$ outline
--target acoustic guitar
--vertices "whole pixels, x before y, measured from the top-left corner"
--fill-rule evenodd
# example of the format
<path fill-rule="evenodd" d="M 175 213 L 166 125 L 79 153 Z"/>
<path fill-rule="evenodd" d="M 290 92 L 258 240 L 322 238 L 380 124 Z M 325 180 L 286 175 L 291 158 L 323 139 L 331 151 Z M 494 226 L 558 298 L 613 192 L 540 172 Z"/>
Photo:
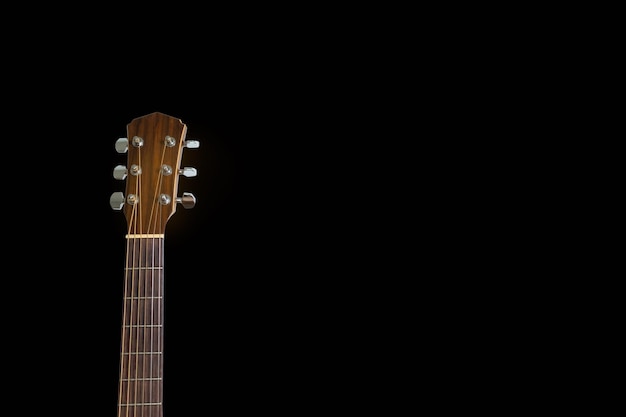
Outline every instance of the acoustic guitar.
<path fill-rule="evenodd" d="M 124 213 L 126 221 L 126 250 L 124 272 L 123 305 L 117 417 L 163 417 L 164 292 L 164 241 L 166 225 L 179 204 L 184 208 L 193 208 L 196 202 L 195 195 L 186 192 L 178 197 L 178 184 L 180 175 L 192 177 L 197 174 L 195 168 L 181 167 L 183 148 L 198 148 L 199 142 L 194 140 L 186 140 L 187 127 L 181 120 L 159 112 L 155 112 L 132 120 L 126 127 L 127 137 L 118 139 L 115 143 L 116 152 L 127 154 L 127 164 L 114 167 L 113 175 L 116 179 L 125 181 L 125 192 L 113 192 L 110 198 L 111 207 Z"/>

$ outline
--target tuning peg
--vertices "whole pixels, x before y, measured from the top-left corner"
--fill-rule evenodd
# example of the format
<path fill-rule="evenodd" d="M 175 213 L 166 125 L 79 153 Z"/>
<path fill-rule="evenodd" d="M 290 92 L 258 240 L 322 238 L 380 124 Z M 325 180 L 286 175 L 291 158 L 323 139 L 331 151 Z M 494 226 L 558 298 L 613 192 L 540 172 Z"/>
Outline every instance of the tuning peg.
<path fill-rule="evenodd" d="M 185 209 L 189 209 L 194 207 L 196 203 L 196 199 L 194 195 L 193 194 L 188 192 L 184 192 L 182 197 L 179 197 L 176 199 L 179 204 L 180 202 Z"/>
<path fill-rule="evenodd" d="M 119 180 L 123 180 L 126 178 L 128 171 L 125 165 L 118 165 L 114 168 L 113 173 L 113 175 L 115 179 Z"/>
<path fill-rule="evenodd" d="M 110 199 L 110 204 L 113 210 L 121 210 L 125 202 L 125 198 L 122 192 L 115 192 L 111 194 Z"/>
<path fill-rule="evenodd" d="M 125 138 L 119 138 L 115 143 L 115 148 L 118 153 L 126 153 L 128 149 L 128 139 L 124 137 Z"/>
<path fill-rule="evenodd" d="M 180 168 L 179 173 L 182 175 L 186 177 L 194 177 L 197 175 L 197 171 L 196 168 L 190 167 L 185 167 L 181 169 Z"/>
<path fill-rule="evenodd" d="M 199 146 L 199 141 L 197 140 L 185 140 L 184 142 L 184 146 L 187 148 L 198 148 Z"/>

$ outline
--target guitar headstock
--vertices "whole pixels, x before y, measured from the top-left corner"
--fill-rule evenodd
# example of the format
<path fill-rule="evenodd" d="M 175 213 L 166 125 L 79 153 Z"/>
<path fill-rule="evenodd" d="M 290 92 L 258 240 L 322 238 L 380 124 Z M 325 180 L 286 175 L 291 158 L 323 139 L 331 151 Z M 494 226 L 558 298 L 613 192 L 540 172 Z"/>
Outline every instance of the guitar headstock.
<path fill-rule="evenodd" d="M 127 153 L 127 165 L 119 165 L 114 168 L 113 174 L 116 179 L 126 181 L 125 192 L 116 192 L 111 195 L 110 203 L 113 210 L 122 210 L 126 218 L 129 234 L 163 235 L 168 220 L 174 214 L 179 203 L 185 208 L 192 208 L 195 204 L 196 200 L 192 193 L 183 193 L 182 197 L 178 197 L 178 181 L 180 175 L 191 177 L 197 175 L 194 168 L 182 168 L 181 163 L 183 148 L 198 148 L 198 142 L 186 140 L 187 126 L 179 119 L 161 113 L 155 112 L 132 120 L 127 126 L 127 137 L 118 139 L 114 146 L 118 153 Z"/>

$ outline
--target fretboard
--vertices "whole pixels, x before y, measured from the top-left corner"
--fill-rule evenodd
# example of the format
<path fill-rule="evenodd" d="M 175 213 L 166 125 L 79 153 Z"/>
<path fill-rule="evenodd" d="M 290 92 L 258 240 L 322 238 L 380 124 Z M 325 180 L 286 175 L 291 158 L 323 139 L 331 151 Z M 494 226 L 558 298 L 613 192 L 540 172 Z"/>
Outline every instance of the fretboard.
<path fill-rule="evenodd" d="M 162 417 L 163 379 L 163 333 L 164 293 L 163 254 L 164 240 L 162 235 L 146 235 L 142 236 L 131 235 L 127 237 L 127 252 L 125 270 L 123 316 L 122 324 L 118 412 L 118 417 Z"/>

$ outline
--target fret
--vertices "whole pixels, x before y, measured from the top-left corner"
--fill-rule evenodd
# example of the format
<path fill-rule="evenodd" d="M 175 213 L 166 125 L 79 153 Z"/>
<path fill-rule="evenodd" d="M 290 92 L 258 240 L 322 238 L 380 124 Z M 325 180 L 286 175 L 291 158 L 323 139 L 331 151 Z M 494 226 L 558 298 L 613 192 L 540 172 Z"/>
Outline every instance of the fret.
<path fill-rule="evenodd" d="M 145 406 L 160 406 L 163 404 L 160 402 L 156 402 L 158 403 L 138 403 L 124 404 L 122 403 L 118 404 L 119 406 L 124 407 L 124 406 L 126 407 Z"/>
<path fill-rule="evenodd" d="M 161 269 L 165 269 L 161 266 L 148 266 L 146 267 L 125 267 L 124 269 L 128 271 L 143 271 Z"/>
<path fill-rule="evenodd" d="M 134 317 L 132 318 L 126 318 L 122 326 L 122 342 L 130 342 L 131 348 L 125 350 L 130 351 L 139 350 L 135 347 L 140 346 L 142 351 L 149 350 L 159 350 L 160 345 L 155 344 L 163 339 L 163 324 L 158 322 L 157 320 L 145 320 L 145 324 L 143 317 Z"/>
<path fill-rule="evenodd" d="M 149 359 L 145 356 L 127 356 L 123 355 L 121 363 L 121 371 L 120 376 L 123 386 L 130 385 L 134 387 L 139 386 L 151 387 L 152 391 L 157 392 L 160 388 L 162 378 L 163 360 L 161 355 L 155 358 Z"/>
<path fill-rule="evenodd" d="M 128 297 L 123 297 L 124 300 L 156 300 L 164 298 L 161 296 L 126 296 Z"/>
<path fill-rule="evenodd" d="M 158 294 L 152 295 L 153 292 L 149 285 L 145 285 L 144 286 L 149 288 L 133 288 L 133 294 L 128 294 L 123 297 L 124 300 L 132 302 L 133 301 L 137 301 L 140 305 L 137 307 L 143 307 L 145 303 L 145 305 L 154 305 L 159 303 L 147 302 L 156 300 L 160 301 L 163 297 L 162 295 Z M 140 291 L 142 294 L 138 295 L 135 293 Z"/>
<path fill-rule="evenodd" d="M 133 274 L 128 274 L 126 279 L 124 297 L 127 299 L 131 299 L 137 297 L 148 298 L 153 299 L 162 297 L 164 288 L 163 285 L 163 278 L 160 272 L 154 274 L 148 271 L 142 271 L 135 275 Z"/>
<path fill-rule="evenodd" d="M 165 268 L 159 264 L 158 260 L 154 259 L 149 260 L 145 259 L 133 260 L 131 259 L 128 261 L 133 263 L 130 265 L 126 265 L 124 268 L 125 271 L 135 271 L 144 272 L 155 271 L 159 272 Z"/>

